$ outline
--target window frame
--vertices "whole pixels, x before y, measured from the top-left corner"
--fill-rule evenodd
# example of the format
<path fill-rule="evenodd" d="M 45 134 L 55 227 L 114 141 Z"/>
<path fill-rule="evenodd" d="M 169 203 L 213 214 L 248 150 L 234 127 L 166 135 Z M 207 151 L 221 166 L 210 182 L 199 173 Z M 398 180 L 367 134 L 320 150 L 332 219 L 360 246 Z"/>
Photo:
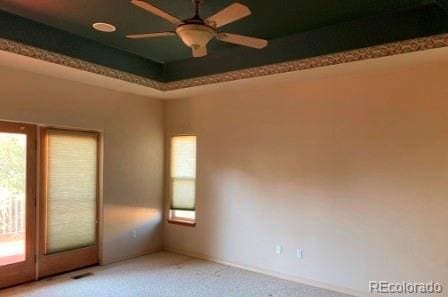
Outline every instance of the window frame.
<path fill-rule="evenodd" d="M 168 168 L 167 172 L 169 185 L 168 186 L 168 198 L 169 203 L 168 207 L 167 222 L 170 224 L 174 224 L 191 227 L 195 227 L 197 219 L 196 213 L 197 191 L 197 176 L 198 168 L 197 170 L 198 151 L 197 147 L 198 140 L 198 136 L 194 134 L 174 134 L 169 136 L 168 159 Z M 196 151 L 195 162 L 195 176 L 194 180 L 195 194 L 195 210 L 180 210 L 172 209 L 173 189 L 174 182 L 173 182 L 176 178 L 172 176 L 173 150 L 173 139 L 177 137 L 195 137 L 195 146 Z M 176 211 L 188 211 L 194 213 L 194 219 L 189 218 L 180 216 L 176 216 Z"/>

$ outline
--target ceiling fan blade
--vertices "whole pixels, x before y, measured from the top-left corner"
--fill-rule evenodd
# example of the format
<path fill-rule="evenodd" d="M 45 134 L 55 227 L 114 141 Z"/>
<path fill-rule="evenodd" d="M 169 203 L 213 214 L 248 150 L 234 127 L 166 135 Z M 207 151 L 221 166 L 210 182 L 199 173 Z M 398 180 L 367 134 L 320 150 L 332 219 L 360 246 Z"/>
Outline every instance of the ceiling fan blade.
<path fill-rule="evenodd" d="M 205 46 L 203 47 L 193 47 L 192 49 L 193 57 L 203 57 L 207 55 L 208 54 L 207 49 Z"/>
<path fill-rule="evenodd" d="M 152 33 L 138 34 L 134 34 L 128 35 L 125 37 L 132 39 L 137 39 L 148 38 L 159 37 L 174 36 L 177 34 L 173 32 L 158 32 L 156 33 Z"/>
<path fill-rule="evenodd" d="M 141 0 L 132 0 L 131 3 L 145 10 L 162 18 L 176 25 L 182 22 L 181 20 L 174 16 L 173 16 L 157 7 L 146 2 Z"/>
<path fill-rule="evenodd" d="M 218 33 L 216 37 L 218 40 L 243 46 L 250 47 L 258 49 L 262 49 L 268 45 L 268 41 L 266 40 L 253 37 L 228 33 Z"/>
<path fill-rule="evenodd" d="M 247 16 L 251 14 L 250 9 L 246 6 L 242 4 L 238 3 L 233 3 L 225 8 L 218 12 L 214 15 L 206 19 L 206 22 L 216 28 L 218 28 L 238 20 Z"/>

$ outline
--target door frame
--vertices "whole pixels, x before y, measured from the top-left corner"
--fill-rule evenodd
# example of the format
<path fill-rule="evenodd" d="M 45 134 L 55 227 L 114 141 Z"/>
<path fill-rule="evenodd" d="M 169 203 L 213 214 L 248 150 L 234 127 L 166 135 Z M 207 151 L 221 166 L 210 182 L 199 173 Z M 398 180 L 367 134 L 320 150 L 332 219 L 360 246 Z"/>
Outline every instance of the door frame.
<path fill-rule="evenodd" d="M 25 218 L 26 222 L 25 227 L 25 261 L 6 265 L 0 267 L 0 288 L 12 286 L 21 283 L 31 281 L 36 279 L 36 200 L 37 156 L 37 125 L 13 122 L 0 121 L 0 132 L 24 134 L 27 136 L 26 161 L 26 214 Z"/>
<path fill-rule="evenodd" d="M 39 127 L 40 139 L 40 166 L 39 185 L 40 189 L 39 202 L 39 250 L 37 258 L 37 270 L 38 278 L 41 278 L 98 264 L 100 260 L 99 250 L 100 244 L 101 192 L 101 173 L 102 155 L 101 132 L 89 130 L 51 127 Z M 47 161 L 48 153 L 48 131 L 51 130 L 95 134 L 97 141 L 97 186 L 96 193 L 97 197 L 96 204 L 96 230 L 95 245 L 88 247 L 58 253 L 49 255 L 46 254 L 46 241 L 47 235 L 46 225 L 47 217 L 47 182 L 48 166 Z"/>

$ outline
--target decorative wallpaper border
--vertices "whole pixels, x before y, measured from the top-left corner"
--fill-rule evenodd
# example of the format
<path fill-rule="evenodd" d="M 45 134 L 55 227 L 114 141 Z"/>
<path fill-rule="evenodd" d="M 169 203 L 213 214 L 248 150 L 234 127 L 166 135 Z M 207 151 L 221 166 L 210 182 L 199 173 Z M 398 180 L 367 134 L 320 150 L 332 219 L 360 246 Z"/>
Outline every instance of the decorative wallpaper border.
<path fill-rule="evenodd" d="M 0 50 L 6 51 L 81 70 L 133 83 L 163 91 L 168 91 L 199 86 L 226 82 L 270 75 L 303 70 L 346 63 L 402 54 L 444 47 L 448 47 L 448 34 L 441 34 L 428 37 L 420 38 L 397 42 L 327 55 L 273 64 L 217 74 L 188 79 L 165 83 L 146 78 L 81 60 L 45 50 L 9 40 L 0 38 Z"/>
<path fill-rule="evenodd" d="M 164 90 L 173 90 L 197 86 L 212 84 L 257 77 L 290 72 L 322 67 L 365 60 L 432 49 L 444 47 L 448 47 L 448 34 L 443 34 L 391 43 L 327 55 L 273 64 L 257 67 L 223 73 L 195 78 L 166 83 Z"/>
<path fill-rule="evenodd" d="M 0 39 L 0 50 L 6 51 L 17 54 L 61 65 L 109 77 L 125 81 L 160 90 L 163 90 L 164 83 L 122 71 L 103 66 L 97 64 L 74 58 L 53 52 L 31 46 L 17 42 L 1 38 Z"/>

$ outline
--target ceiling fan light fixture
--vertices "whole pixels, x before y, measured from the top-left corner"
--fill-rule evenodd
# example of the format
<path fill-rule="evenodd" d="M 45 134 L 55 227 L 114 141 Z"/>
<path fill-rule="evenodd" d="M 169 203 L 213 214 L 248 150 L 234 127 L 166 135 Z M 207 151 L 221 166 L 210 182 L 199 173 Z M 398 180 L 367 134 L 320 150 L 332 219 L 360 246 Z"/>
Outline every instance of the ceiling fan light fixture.
<path fill-rule="evenodd" d="M 212 38 L 216 35 L 216 31 L 212 28 L 206 25 L 198 24 L 185 24 L 177 27 L 176 32 L 184 43 L 190 48 L 205 47 Z"/>

